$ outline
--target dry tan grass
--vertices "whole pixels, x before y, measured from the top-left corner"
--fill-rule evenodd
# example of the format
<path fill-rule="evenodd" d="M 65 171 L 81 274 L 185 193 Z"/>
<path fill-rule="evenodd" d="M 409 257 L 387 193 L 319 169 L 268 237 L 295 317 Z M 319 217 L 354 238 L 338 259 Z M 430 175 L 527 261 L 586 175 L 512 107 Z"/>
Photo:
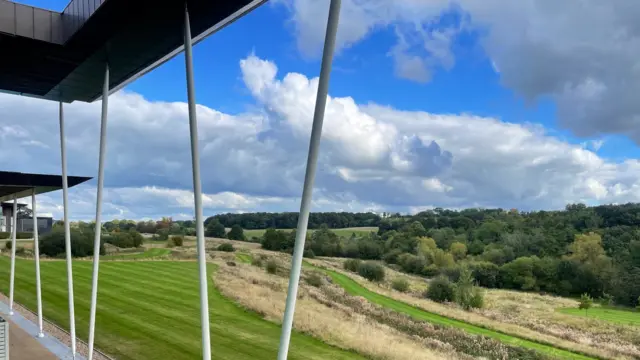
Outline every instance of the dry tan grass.
<path fill-rule="evenodd" d="M 205 240 L 207 249 L 208 248 L 216 247 L 223 243 L 231 243 L 235 248 L 240 249 L 253 250 L 260 249 L 261 247 L 260 243 L 256 243 L 218 238 L 206 237 Z M 185 236 L 185 241 L 182 247 L 196 247 L 196 238 L 193 236 Z"/>
<path fill-rule="evenodd" d="M 322 304 L 309 296 L 310 292 L 320 292 L 316 288 L 310 287 L 301 280 L 294 324 L 295 329 L 309 334 L 335 346 L 356 351 L 364 355 L 377 359 L 417 359 L 468 359 L 467 356 L 448 351 L 429 348 L 424 339 L 409 337 L 392 328 L 355 313 L 348 308 L 336 303 L 330 307 Z M 264 270 L 251 265 L 239 264 L 235 267 L 230 267 L 222 262 L 216 261 L 220 266 L 215 278 L 215 283 L 222 293 L 247 308 L 257 312 L 270 321 L 281 322 L 285 302 L 288 278 L 267 274 Z M 280 264 L 286 269 L 286 263 Z"/>
<path fill-rule="evenodd" d="M 619 338 L 609 338 L 603 337 L 587 336 L 588 331 L 583 331 L 584 337 L 568 336 L 550 331 L 541 331 L 540 327 L 531 326 L 543 312 L 556 314 L 554 305 L 534 313 L 529 313 L 526 320 L 526 306 L 521 308 L 523 312 L 517 321 L 507 321 L 514 310 L 512 306 L 499 304 L 505 304 L 506 293 L 513 297 L 515 301 L 526 304 L 523 299 L 539 297 L 539 302 L 553 304 L 557 307 L 573 306 L 575 302 L 571 300 L 511 291 L 497 290 L 488 290 L 485 299 L 487 309 L 478 311 L 466 311 L 453 304 L 441 304 L 425 299 L 420 296 L 421 291 L 416 291 L 416 286 L 426 286 L 422 278 L 397 272 L 391 269 L 387 268 L 388 279 L 382 284 L 375 284 L 355 274 L 343 270 L 340 259 L 319 258 L 308 261 L 317 265 L 325 266 L 348 276 L 366 288 L 389 297 L 421 308 L 427 311 L 473 324 L 536 341 L 552 344 L 559 347 L 593 355 L 598 357 L 626 359 L 640 355 L 639 351 L 634 345 Z M 392 290 L 389 285 L 393 278 L 400 276 L 410 280 L 412 293 L 403 293 Z"/>
<path fill-rule="evenodd" d="M 569 308 L 578 306 L 578 302 L 574 300 L 560 297 L 494 289 L 486 292 L 486 307 L 479 311 L 483 316 L 502 322 L 516 324 L 541 332 L 579 343 L 586 344 L 614 351 L 636 357 L 640 357 L 640 335 L 636 327 L 613 323 L 598 319 L 579 317 L 561 313 L 555 310 L 559 308 Z"/>

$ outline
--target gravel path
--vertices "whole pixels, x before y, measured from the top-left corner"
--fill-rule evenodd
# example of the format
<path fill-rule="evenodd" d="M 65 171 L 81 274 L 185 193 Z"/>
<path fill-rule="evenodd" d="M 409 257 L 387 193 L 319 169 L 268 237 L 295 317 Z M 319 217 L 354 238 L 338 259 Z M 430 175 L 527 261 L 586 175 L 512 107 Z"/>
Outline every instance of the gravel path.
<path fill-rule="evenodd" d="M 43 327 L 44 333 L 56 338 L 70 348 L 71 346 L 71 337 L 69 333 L 45 319 L 44 318 Z M 33 313 L 21 305 L 14 303 L 14 311 L 18 312 L 27 319 L 37 324 L 38 319 L 36 314 Z M 77 353 L 87 358 L 88 354 L 88 345 L 83 341 L 77 338 L 76 341 L 77 349 Z M 98 360 L 114 360 L 114 359 L 98 351 L 94 347 L 93 359 Z M 0 300 L 9 305 L 9 298 L 0 292 Z"/>

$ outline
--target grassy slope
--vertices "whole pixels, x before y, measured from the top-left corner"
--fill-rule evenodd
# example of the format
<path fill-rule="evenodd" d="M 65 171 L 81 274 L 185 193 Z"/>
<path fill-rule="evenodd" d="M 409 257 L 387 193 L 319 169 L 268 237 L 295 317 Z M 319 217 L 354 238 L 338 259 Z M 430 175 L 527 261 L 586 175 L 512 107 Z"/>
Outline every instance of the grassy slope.
<path fill-rule="evenodd" d="M 640 312 L 634 312 L 626 310 L 606 308 L 597 307 L 587 310 L 589 311 L 585 315 L 585 311 L 577 308 L 568 308 L 558 309 L 558 311 L 566 314 L 599 319 L 620 324 L 640 326 Z"/>
<path fill-rule="evenodd" d="M 375 227 L 356 227 L 352 228 L 330 229 L 339 236 L 346 237 L 350 237 L 352 233 L 356 232 L 356 235 L 365 235 L 371 232 L 377 232 L 379 228 Z M 249 230 L 244 230 L 244 233 L 247 238 L 256 237 L 261 237 L 267 229 L 251 229 Z M 290 231 L 294 229 L 278 229 L 281 230 Z M 309 229 L 308 232 L 312 233 L 315 229 Z"/>
<path fill-rule="evenodd" d="M 474 325 L 435 314 L 405 303 L 371 291 L 363 287 L 349 277 L 334 271 L 318 268 L 329 275 L 333 281 L 344 288 L 349 294 L 354 295 L 361 296 L 371 302 L 379 305 L 410 316 L 418 320 L 425 321 L 436 324 L 456 327 L 473 334 L 482 335 L 497 339 L 507 344 L 533 349 L 548 354 L 565 359 L 594 359 L 591 357 L 556 348 L 552 346 L 538 343 Z"/>
<path fill-rule="evenodd" d="M 128 262 L 102 262 L 100 269 L 100 275 L 96 333 L 96 341 L 99 348 L 121 360 L 136 359 L 194 359 L 200 357 L 200 322 L 197 262 L 146 261 Z M 209 289 L 212 353 L 215 359 L 275 359 L 280 333 L 280 326 L 262 319 L 257 315 L 246 311 L 222 296 L 210 283 Z M 47 261 L 41 263 L 43 291 L 43 305 L 46 318 L 68 329 L 66 268 L 64 261 Z M 77 331 L 80 338 L 87 339 L 88 330 L 90 289 L 92 263 L 77 261 L 73 264 Z M 363 359 L 360 356 L 331 347 L 311 337 L 293 333 L 289 359 Z M 35 310 L 35 281 L 33 261 L 17 260 L 16 265 L 16 301 Z M 0 291 L 8 294 L 9 258 L 0 255 Z"/>
<path fill-rule="evenodd" d="M 102 256 L 101 259 L 106 260 L 128 260 L 147 259 L 156 257 L 160 257 L 168 255 L 171 253 L 171 249 L 161 248 L 151 248 L 141 253 L 127 253 L 110 255 Z"/>

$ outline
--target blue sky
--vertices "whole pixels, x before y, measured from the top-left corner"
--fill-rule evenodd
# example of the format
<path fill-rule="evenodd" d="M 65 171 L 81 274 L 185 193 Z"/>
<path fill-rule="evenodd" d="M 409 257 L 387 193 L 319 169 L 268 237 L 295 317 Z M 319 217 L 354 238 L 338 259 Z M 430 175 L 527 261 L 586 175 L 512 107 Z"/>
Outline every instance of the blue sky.
<path fill-rule="evenodd" d="M 626 94 L 634 93 L 638 77 L 630 64 L 635 55 L 636 35 L 621 16 L 605 16 L 625 11 L 623 5 L 609 4 L 573 9 L 539 0 L 529 0 L 521 7 L 499 0 L 488 1 L 483 8 L 468 0 L 424 2 L 376 0 L 365 1 L 343 0 L 342 19 L 330 87 L 336 120 L 329 124 L 323 145 L 326 156 L 316 187 L 320 209 L 362 209 L 412 211 L 426 207 L 502 206 L 528 209 L 561 207 L 568 202 L 608 203 L 635 199 L 636 158 L 640 155 L 635 119 L 640 110 Z M 291 167 L 291 182 L 266 174 L 263 185 L 243 178 L 205 180 L 205 190 L 214 197 L 224 193 L 247 197 L 249 209 L 216 202 L 208 211 L 243 210 L 295 210 L 304 159 L 306 125 L 299 124 L 308 106 L 305 82 L 319 75 L 319 54 L 326 3 L 310 0 L 271 1 L 194 47 L 197 102 L 235 123 L 251 118 L 250 127 L 258 134 L 250 139 L 246 133 L 234 133 L 247 147 L 226 147 L 245 160 L 256 156 L 255 143 L 275 152 L 263 163 L 250 160 L 256 170 L 268 165 Z M 129 106 L 134 100 L 151 108 L 163 102 L 186 102 L 184 58 L 180 55 L 129 86 L 115 101 Z M 118 160 L 111 182 L 115 210 L 136 217 L 158 215 L 126 204 L 123 194 L 134 189 L 162 189 L 166 191 L 190 191 L 188 178 L 170 178 L 165 174 L 126 177 L 124 164 L 150 161 L 122 153 L 113 154 Z M 20 2 L 57 10 L 66 7 L 67 0 L 33 0 Z M 164 171 L 185 160 L 156 148 L 154 154 L 163 160 Z M 88 161 L 71 161 L 79 171 L 92 171 Z M 91 105 L 74 104 L 69 112 L 80 114 Z M 219 147 L 218 133 L 202 146 Z M 216 154 L 209 161 L 225 162 L 229 156 Z M 629 29 L 625 40 L 613 36 L 621 29 Z M 180 215 L 189 216 L 189 208 L 175 206 Z M 211 127 L 225 125 L 215 116 L 211 118 Z M 290 74 L 300 74 L 303 78 L 287 83 Z M 269 69 L 277 69 L 276 77 L 270 77 Z M 274 144 L 289 151 L 284 156 Z M 503 178 L 510 186 L 495 184 Z M 25 148 L 25 156 L 36 150 Z M 131 148 L 128 144 L 112 151 Z M 416 197 L 411 191 L 426 192 Z"/>

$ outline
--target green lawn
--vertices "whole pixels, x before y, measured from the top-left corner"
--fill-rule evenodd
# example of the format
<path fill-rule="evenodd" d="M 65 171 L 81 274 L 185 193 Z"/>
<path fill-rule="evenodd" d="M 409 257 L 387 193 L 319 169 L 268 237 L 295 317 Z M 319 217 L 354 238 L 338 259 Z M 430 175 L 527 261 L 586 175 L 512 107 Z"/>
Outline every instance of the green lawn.
<path fill-rule="evenodd" d="M 249 264 L 252 262 L 252 258 L 250 254 L 242 253 L 236 253 L 236 257 L 240 262 Z"/>
<path fill-rule="evenodd" d="M 100 270 L 96 333 L 96 346 L 120 360 L 139 359 L 196 359 L 201 357 L 200 347 L 201 341 L 197 262 L 145 261 L 128 262 L 115 261 L 101 263 Z M 262 319 L 258 315 L 244 310 L 217 292 L 211 280 L 209 288 L 212 352 L 214 359 L 275 359 L 279 342 L 280 326 Z M 42 261 L 41 268 L 43 291 L 43 305 L 45 317 L 68 329 L 68 318 L 66 266 L 64 261 Z M 88 332 L 89 306 L 92 262 L 88 261 L 77 261 L 73 263 L 77 330 L 78 336 L 86 340 Z M 289 359 L 364 359 L 358 355 L 329 346 L 311 337 L 293 333 Z M 16 264 L 16 300 L 32 309 L 36 309 L 34 265 L 33 261 L 17 259 Z M 0 290 L 8 295 L 9 269 L 10 259 L 0 255 Z"/>
<path fill-rule="evenodd" d="M 103 260 L 130 260 L 147 259 L 157 257 L 168 256 L 171 252 L 171 250 L 166 248 L 151 248 L 141 253 L 127 253 L 108 255 L 100 257 Z"/>
<path fill-rule="evenodd" d="M 330 276 L 333 281 L 344 288 L 349 294 L 362 297 L 371 302 L 379 305 L 410 316 L 418 320 L 447 326 L 451 326 L 462 329 L 470 333 L 494 338 L 506 344 L 533 349 L 550 355 L 564 359 L 593 359 L 592 357 L 553 347 L 554 346 L 539 343 L 485 328 L 436 314 L 388 297 L 369 290 L 365 288 L 349 277 L 343 274 L 331 270 L 315 267 Z"/>
<path fill-rule="evenodd" d="M 351 228 L 330 229 L 339 236 L 344 237 L 351 237 L 352 233 L 356 233 L 356 235 L 365 235 L 371 232 L 377 232 L 379 227 L 355 227 Z M 250 239 L 254 236 L 260 238 L 264 233 L 267 229 L 251 229 L 249 230 L 244 230 L 244 233 L 247 238 Z M 294 229 L 278 229 L 289 232 Z M 312 233 L 315 229 L 308 229 L 308 232 Z"/>
<path fill-rule="evenodd" d="M 611 322 L 628 325 L 640 326 L 640 312 L 635 312 L 627 310 L 602 307 L 594 307 L 596 308 L 589 309 L 587 313 L 583 310 L 576 308 L 566 308 L 558 309 L 558 311 L 567 314 L 578 316 L 601 319 Z"/>

